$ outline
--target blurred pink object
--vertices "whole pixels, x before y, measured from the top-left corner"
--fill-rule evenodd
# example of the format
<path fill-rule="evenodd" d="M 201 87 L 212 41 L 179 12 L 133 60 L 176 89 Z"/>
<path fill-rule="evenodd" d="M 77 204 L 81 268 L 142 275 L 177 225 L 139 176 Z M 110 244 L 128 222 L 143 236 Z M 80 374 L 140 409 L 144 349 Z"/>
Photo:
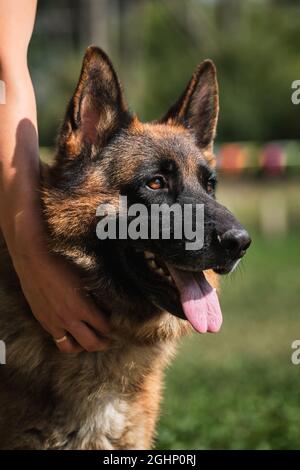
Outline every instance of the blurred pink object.
<path fill-rule="evenodd" d="M 286 161 L 284 149 L 281 145 L 274 143 L 270 143 L 265 146 L 262 150 L 260 159 L 261 165 L 265 173 L 272 175 L 276 175 L 281 174 L 285 171 Z"/>

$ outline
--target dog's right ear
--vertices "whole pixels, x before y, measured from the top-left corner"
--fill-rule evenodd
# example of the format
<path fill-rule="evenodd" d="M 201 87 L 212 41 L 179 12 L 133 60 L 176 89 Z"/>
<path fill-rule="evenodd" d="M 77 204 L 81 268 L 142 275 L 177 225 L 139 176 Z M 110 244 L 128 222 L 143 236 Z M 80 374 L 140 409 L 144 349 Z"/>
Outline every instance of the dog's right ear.
<path fill-rule="evenodd" d="M 94 145 L 98 149 L 104 146 L 111 137 L 122 127 L 128 126 L 131 121 L 131 117 L 126 104 L 120 84 L 115 71 L 107 55 L 99 48 L 91 45 L 87 50 L 84 57 L 80 77 L 74 94 L 69 104 L 66 115 L 61 134 L 58 141 L 59 148 L 63 148 L 68 157 L 78 156 L 83 148 Z"/>

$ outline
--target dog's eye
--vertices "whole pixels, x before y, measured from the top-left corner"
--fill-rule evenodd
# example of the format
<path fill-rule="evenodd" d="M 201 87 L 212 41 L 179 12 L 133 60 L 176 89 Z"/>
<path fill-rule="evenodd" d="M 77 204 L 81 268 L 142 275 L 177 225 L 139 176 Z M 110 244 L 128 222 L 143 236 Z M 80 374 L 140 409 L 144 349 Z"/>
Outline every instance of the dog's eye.
<path fill-rule="evenodd" d="M 217 182 L 217 181 L 215 176 L 211 176 L 208 180 L 207 182 L 206 189 L 209 194 L 213 194 L 215 190 Z"/>
<path fill-rule="evenodd" d="M 167 187 L 167 183 L 164 177 L 160 176 L 155 176 L 148 181 L 146 185 L 149 189 L 154 190 L 158 190 L 163 189 Z"/>

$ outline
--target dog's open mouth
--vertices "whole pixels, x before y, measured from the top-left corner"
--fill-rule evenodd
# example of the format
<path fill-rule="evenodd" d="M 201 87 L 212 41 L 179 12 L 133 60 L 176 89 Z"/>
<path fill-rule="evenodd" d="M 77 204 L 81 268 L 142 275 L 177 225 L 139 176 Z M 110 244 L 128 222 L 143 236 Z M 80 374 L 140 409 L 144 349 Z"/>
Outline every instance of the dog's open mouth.
<path fill-rule="evenodd" d="M 202 333 L 219 331 L 222 323 L 222 314 L 216 290 L 210 285 L 202 271 L 197 272 L 180 269 L 169 263 L 165 263 L 151 252 L 145 251 L 144 255 L 148 268 L 156 274 L 158 274 L 167 282 L 173 285 L 178 291 L 183 311 L 186 318 L 197 332 Z"/>

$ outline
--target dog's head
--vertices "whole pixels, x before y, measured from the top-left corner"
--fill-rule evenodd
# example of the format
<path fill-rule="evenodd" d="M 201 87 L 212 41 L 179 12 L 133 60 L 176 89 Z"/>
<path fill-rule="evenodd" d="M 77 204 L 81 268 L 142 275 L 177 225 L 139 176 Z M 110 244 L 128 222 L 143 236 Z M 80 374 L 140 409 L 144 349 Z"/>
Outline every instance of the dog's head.
<path fill-rule="evenodd" d="M 161 120 L 145 125 L 129 112 L 116 74 L 108 57 L 98 48 L 90 47 L 85 56 L 79 82 L 69 105 L 58 143 L 56 162 L 45 181 L 44 200 L 45 210 L 54 250 L 66 256 L 78 265 L 86 277 L 87 287 L 96 298 L 109 298 L 111 307 L 148 318 L 163 310 L 187 319 L 199 331 L 217 331 L 221 324 L 221 314 L 216 293 L 202 271 L 213 270 L 219 274 L 231 272 L 250 244 L 249 235 L 231 213 L 215 200 L 216 173 L 213 147 L 218 115 L 218 90 L 215 67 L 211 61 L 204 61 L 199 65 L 182 95 Z M 117 223 L 113 227 L 113 220 L 105 222 L 111 233 L 106 240 L 100 240 L 96 233 L 101 219 L 98 207 L 104 204 L 115 209 Z M 127 208 L 145 208 L 147 212 L 136 212 L 137 220 L 132 215 L 124 218 L 124 205 L 120 210 L 120 196 L 127 196 Z M 121 239 L 118 235 L 122 217 L 132 224 L 131 237 L 128 229 Z M 202 240 L 192 243 L 190 235 L 197 227 L 199 215 Z M 166 212 L 151 212 L 162 207 L 175 209 L 165 226 Z M 152 224 L 155 219 L 159 222 L 153 230 Z M 148 221 L 148 227 L 140 227 Z M 170 229 L 166 238 L 165 229 Z"/>

